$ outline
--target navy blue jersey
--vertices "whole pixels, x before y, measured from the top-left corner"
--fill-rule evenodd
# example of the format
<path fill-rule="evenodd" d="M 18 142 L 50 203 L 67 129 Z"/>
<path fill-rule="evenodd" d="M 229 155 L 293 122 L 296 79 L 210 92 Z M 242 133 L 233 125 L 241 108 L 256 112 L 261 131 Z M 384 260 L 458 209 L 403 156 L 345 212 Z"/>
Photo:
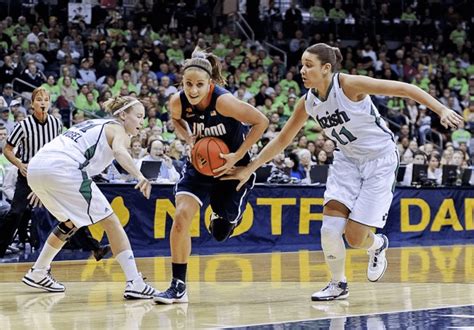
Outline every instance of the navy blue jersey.
<path fill-rule="evenodd" d="M 216 109 L 216 104 L 218 97 L 229 92 L 220 86 L 215 85 L 211 85 L 211 89 L 209 94 L 210 102 L 206 109 L 201 110 L 189 103 L 183 90 L 180 93 L 180 97 L 182 108 L 181 118 L 186 121 L 191 129 L 193 135 L 197 137 L 197 140 L 207 136 L 217 137 L 223 140 L 229 148 L 230 152 L 236 152 L 243 142 L 249 130 L 248 126 L 233 118 L 221 115 Z M 250 158 L 247 152 L 244 157 L 235 164 L 238 165 L 244 165 L 249 164 Z"/>

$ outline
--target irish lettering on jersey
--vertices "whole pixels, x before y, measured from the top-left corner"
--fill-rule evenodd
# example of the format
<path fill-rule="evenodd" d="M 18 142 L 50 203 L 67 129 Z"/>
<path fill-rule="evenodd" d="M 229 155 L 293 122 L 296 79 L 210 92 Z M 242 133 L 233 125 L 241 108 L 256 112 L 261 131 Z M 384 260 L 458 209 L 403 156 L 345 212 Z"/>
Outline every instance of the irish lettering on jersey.
<path fill-rule="evenodd" d="M 341 111 L 338 109 L 336 109 L 333 114 L 329 114 L 329 112 L 326 112 L 326 116 L 321 116 L 321 118 L 318 114 L 315 118 L 321 127 L 322 128 L 330 128 L 350 121 L 350 119 L 348 115 L 347 115 L 345 111 Z"/>

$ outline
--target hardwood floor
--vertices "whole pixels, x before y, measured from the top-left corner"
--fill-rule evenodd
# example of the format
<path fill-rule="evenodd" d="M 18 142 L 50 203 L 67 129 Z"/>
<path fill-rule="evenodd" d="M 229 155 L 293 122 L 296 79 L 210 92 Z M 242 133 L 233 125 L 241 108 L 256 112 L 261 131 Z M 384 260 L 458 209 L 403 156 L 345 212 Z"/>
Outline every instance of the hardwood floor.
<path fill-rule="evenodd" d="M 193 256 L 189 261 L 188 276 L 189 304 L 166 306 L 156 305 L 151 301 L 125 301 L 122 297 L 124 286 L 124 277 L 119 266 L 113 258 L 97 262 L 93 259 L 74 261 L 62 261 L 53 263 L 52 273 L 56 278 L 68 287 L 65 293 L 49 293 L 38 291 L 21 283 L 21 278 L 32 263 L 0 264 L 0 329 L 114 329 L 217 328 L 272 324 L 321 319 L 333 319 L 337 328 L 336 318 L 357 315 L 368 315 L 440 308 L 453 306 L 474 305 L 474 245 L 463 246 L 402 248 L 390 249 L 388 253 L 389 269 L 380 283 L 369 283 L 366 278 L 367 256 L 364 251 L 348 250 L 347 261 L 347 273 L 351 295 L 347 300 L 321 303 L 310 301 L 311 294 L 327 284 L 328 274 L 321 252 L 302 251 L 293 253 Z M 170 258 L 156 257 L 137 259 L 139 269 L 157 289 L 166 290 L 170 277 Z"/>

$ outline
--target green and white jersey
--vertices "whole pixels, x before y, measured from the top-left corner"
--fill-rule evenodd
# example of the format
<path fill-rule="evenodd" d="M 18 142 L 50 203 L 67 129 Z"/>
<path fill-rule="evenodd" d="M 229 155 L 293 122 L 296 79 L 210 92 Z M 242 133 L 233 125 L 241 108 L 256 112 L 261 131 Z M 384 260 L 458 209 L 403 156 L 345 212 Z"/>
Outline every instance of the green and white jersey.
<path fill-rule="evenodd" d="M 314 90 L 309 90 L 305 96 L 305 108 L 307 113 L 315 119 L 324 130 L 325 135 L 336 143 L 336 147 L 349 159 L 361 162 L 374 159 L 381 157 L 389 152 L 392 153 L 395 148 L 395 144 L 393 134 L 387 127 L 368 94 L 363 100 L 356 102 L 350 100 L 345 94 L 339 83 L 339 73 L 335 73 L 332 78 L 332 82 L 330 86 L 325 100 L 319 97 Z"/>
<path fill-rule="evenodd" d="M 113 161 L 114 157 L 112 149 L 108 143 L 105 132 L 105 125 L 110 124 L 119 124 L 115 119 L 94 119 L 85 121 L 72 127 L 67 131 L 50 142 L 41 149 L 37 154 L 44 156 L 47 152 L 53 157 L 64 157 L 69 158 L 77 162 L 79 169 L 86 172 L 91 176 L 99 174 Z"/>

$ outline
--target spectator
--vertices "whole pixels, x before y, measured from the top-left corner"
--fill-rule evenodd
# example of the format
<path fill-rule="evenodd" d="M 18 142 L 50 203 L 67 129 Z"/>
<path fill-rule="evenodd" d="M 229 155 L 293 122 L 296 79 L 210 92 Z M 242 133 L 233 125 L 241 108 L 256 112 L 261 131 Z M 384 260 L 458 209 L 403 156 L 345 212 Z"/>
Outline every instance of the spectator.
<path fill-rule="evenodd" d="M 414 152 L 410 150 L 412 153 L 413 157 L 413 161 L 407 164 L 404 175 L 403 180 L 401 183 L 404 186 L 409 186 L 412 184 L 413 174 L 413 166 L 414 164 L 419 165 L 425 165 L 426 163 L 426 156 L 423 152 L 419 151 Z M 417 182 L 418 184 L 422 182 Z"/>
<path fill-rule="evenodd" d="M 290 6 L 285 13 L 284 17 L 284 21 L 283 24 L 285 33 L 287 37 L 293 36 L 296 31 L 300 28 L 303 20 L 301 10 L 296 7 L 296 0 L 291 0 Z"/>
<path fill-rule="evenodd" d="M 461 143 L 465 143 L 468 148 L 470 147 L 471 136 L 472 137 L 471 133 L 464 128 L 464 121 L 463 123 L 459 125 L 458 129 L 457 129 L 451 133 L 451 140 L 453 143 L 453 147 L 458 149 Z"/>
<path fill-rule="evenodd" d="M 76 99 L 78 95 L 76 88 L 73 87 L 71 78 L 67 76 L 68 77 L 64 77 L 64 81 L 63 79 L 64 85 L 60 87 L 61 95 L 61 96 L 65 98 L 66 99 L 68 103 L 72 105 Z"/>
<path fill-rule="evenodd" d="M 37 66 L 40 71 L 44 71 L 45 67 L 45 65 L 48 61 L 46 59 L 42 54 L 38 52 L 38 47 L 37 43 L 35 43 L 31 42 L 29 45 L 29 49 L 27 53 L 23 56 L 23 60 L 26 64 L 27 63 L 31 60 L 35 62 Z"/>
<path fill-rule="evenodd" d="M 437 154 L 430 154 L 428 157 L 428 162 L 427 177 L 429 180 L 433 180 L 437 185 L 441 185 L 442 181 L 442 171 L 440 167 L 440 163 L 441 157 Z"/>
<path fill-rule="evenodd" d="M 3 93 L 0 97 L 0 107 L 7 107 L 10 105 L 14 98 L 13 92 L 13 88 L 12 84 L 8 83 L 4 85 Z"/>
<path fill-rule="evenodd" d="M 12 132 L 15 125 L 13 121 L 9 118 L 10 116 L 10 111 L 8 107 L 5 106 L 0 108 L 0 124 L 7 129 L 8 134 L 10 134 Z"/>
<path fill-rule="evenodd" d="M 151 140 L 148 149 L 149 155 L 142 158 L 139 162 L 138 167 L 141 168 L 141 163 L 144 161 L 160 161 L 161 163 L 160 171 L 158 180 L 159 179 L 165 180 L 172 183 L 177 182 L 180 176 L 173 165 L 172 159 L 165 155 L 163 142 L 159 140 Z"/>
<path fill-rule="evenodd" d="M 83 58 L 81 61 L 81 67 L 78 72 L 78 77 L 77 81 L 79 85 L 83 85 L 89 83 L 89 82 L 96 83 L 97 79 L 94 71 L 90 66 L 90 62 L 88 58 Z"/>
<path fill-rule="evenodd" d="M 45 89 L 50 95 L 51 99 L 51 103 L 55 103 L 57 99 L 61 94 L 61 91 L 60 87 L 56 84 L 55 77 L 52 75 L 48 75 L 46 83 L 41 84 L 41 87 Z"/>
<path fill-rule="evenodd" d="M 38 87 L 45 83 L 47 79 L 46 78 L 42 71 L 38 70 L 38 69 L 34 61 L 35 60 L 30 60 L 27 67 L 23 72 L 21 76 L 21 79 L 30 84 L 34 86 L 34 87 L 26 86 L 21 88 L 23 91 L 32 92 L 34 88 L 35 87 Z"/>

